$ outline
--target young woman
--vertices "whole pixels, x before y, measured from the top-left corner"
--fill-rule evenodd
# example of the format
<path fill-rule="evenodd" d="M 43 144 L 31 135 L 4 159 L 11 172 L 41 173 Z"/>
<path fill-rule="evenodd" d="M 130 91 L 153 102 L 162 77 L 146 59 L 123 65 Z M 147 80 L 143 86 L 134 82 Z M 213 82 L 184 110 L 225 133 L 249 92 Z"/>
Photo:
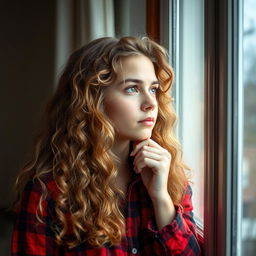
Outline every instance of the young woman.
<path fill-rule="evenodd" d="M 31 160 L 25 165 L 17 180 L 18 197 L 17 202 L 17 216 L 12 239 L 12 256 L 31 255 L 98 255 L 202 255 L 202 244 L 197 234 L 192 212 L 191 189 L 185 173 L 186 166 L 182 163 L 180 146 L 174 135 L 173 128 L 176 118 L 172 105 L 170 91 L 173 80 L 173 71 L 168 64 L 165 50 L 159 45 L 147 38 L 124 37 L 120 39 L 110 38 L 101 38 L 91 42 L 72 54 L 59 80 L 58 88 L 47 106 L 41 131 L 36 140 Z"/>

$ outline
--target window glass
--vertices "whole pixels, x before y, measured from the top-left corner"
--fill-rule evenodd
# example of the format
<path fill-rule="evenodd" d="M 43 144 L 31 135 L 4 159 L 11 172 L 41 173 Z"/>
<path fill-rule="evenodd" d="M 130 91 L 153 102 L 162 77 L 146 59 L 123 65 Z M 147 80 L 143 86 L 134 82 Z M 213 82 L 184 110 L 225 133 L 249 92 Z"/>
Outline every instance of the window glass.
<path fill-rule="evenodd" d="M 178 125 L 179 137 L 182 143 L 184 159 L 185 163 L 191 168 L 192 180 L 194 212 L 197 220 L 203 225 L 203 215 L 204 209 L 203 205 L 204 199 L 203 197 L 204 193 L 204 1 L 200 0 L 193 0 L 189 1 L 184 0 L 180 1 L 176 1 L 176 17 L 177 17 L 175 33 L 176 38 L 175 57 L 174 65 L 176 76 L 175 92 L 176 108 L 179 116 Z"/>
<path fill-rule="evenodd" d="M 243 41 L 243 153 L 242 176 L 242 200 L 243 204 L 242 219 L 242 255 L 250 256 L 254 256 L 256 251 L 256 172 L 256 14 L 256 0 L 244 0 Z"/>

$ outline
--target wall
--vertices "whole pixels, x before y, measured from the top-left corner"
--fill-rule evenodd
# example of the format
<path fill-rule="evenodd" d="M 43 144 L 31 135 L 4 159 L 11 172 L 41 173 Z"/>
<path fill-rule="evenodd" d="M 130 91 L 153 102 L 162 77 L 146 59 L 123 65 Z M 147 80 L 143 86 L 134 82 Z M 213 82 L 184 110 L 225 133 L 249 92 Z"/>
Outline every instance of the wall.
<path fill-rule="evenodd" d="M 0 80 L 1 96 L 0 101 L 1 121 L 0 132 L 1 150 L 0 155 L 1 159 L 0 172 L 0 207 L 8 206 L 11 199 L 11 189 L 16 173 L 23 162 L 30 147 L 34 131 L 40 115 L 41 108 L 49 94 L 51 94 L 53 86 L 55 31 L 55 4 L 53 0 L 35 1 L 7 1 L 1 1 L 0 14 L 0 24 L 1 38 L 0 42 L 1 56 Z"/>

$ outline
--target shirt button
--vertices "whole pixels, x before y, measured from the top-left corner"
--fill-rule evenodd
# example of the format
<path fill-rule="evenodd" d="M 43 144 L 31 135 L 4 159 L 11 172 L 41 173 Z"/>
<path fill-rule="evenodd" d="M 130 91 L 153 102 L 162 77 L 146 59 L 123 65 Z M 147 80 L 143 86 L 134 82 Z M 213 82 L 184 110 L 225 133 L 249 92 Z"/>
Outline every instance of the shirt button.
<path fill-rule="evenodd" d="M 138 250 L 135 248 L 132 249 L 132 254 L 137 254 Z"/>

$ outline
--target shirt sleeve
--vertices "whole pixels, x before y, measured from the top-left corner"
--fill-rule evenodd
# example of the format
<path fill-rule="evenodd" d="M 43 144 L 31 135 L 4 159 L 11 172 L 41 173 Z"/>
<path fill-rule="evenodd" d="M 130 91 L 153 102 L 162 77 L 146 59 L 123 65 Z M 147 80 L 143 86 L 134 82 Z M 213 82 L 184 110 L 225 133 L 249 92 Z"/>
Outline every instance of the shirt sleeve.
<path fill-rule="evenodd" d="M 192 194 L 192 188 L 188 185 L 183 197 L 181 204 L 183 209 L 175 205 L 176 212 L 176 216 L 171 223 L 167 225 L 160 230 L 157 230 L 156 225 L 154 221 L 150 220 L 148 225 L 148 229 L 154 237 L 154 252 L 158 255 L 165 255 L 194 256 L 203 255 L 203 239 L 198 235 L 196 229 L 196 225 L 193 216 L 193 208 L 191 200 Z"/>
<path fill-rule="evenodd" d="M 53 224 L 53 220 L 49 213 L 50 204 L 49 200 L 43 200 L 42 203 L 43 211 L 42 216 L 39 214 L 38 204 L 42 194 L 40 182 L 35 182 L 30 181 L 26 186 L 24 190 L 22 195 L 22 199 L 19 208 L 16 212 L 16 218 L 13 231 L 11 248 L 12 256 L 38 256 L 55 255 L 59 255 L 59 246 L 55 242 L 54 233 L 51 229 L 51 225 Z M 40 217 L 41 221 L 38 219 L 37 212 Z"/>

